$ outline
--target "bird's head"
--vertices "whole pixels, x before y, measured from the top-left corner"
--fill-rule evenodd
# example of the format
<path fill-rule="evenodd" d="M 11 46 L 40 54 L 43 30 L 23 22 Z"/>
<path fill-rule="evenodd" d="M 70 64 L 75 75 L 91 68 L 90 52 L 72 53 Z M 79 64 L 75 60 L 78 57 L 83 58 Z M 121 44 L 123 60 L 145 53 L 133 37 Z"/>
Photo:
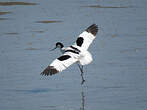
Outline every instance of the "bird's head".
<path fill-rule="evenodd" d="M 61 49 L 65 46 L 60 42 L 57 42 L 56 45 L 57 46 L 50 51 L 52 51 L 56 49 L 57 48 Z"/>
<path fill-rule="evenodd" d="M 56 44 L 56 48 L 63 48 L 64 46 L 61 42 L 57 42 Z"/>

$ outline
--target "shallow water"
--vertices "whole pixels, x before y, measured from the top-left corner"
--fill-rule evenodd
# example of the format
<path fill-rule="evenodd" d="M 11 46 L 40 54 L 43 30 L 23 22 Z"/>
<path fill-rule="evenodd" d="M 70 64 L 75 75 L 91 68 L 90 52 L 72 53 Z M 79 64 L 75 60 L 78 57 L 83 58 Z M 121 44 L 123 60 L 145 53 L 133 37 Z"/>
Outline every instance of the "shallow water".
<path fill-rule="evenodd" d="M 13 2 L 0 1 L 0 78 L 0 110 L 29 110 L 27 109 L 36 110 L 147 110 L 147 85 L 146 87 L 147 79 L 147 24 L 147 4 L 146 0 L 79 0 L 35 0 L 29 0 L 29 2 L 21 0 Z M 92 54 L 94 59 L 92 63 L 84 67 L 84 76 L 86 80 L 85 84 L 81 86 L 81 81 L 80 72 L 75 64 L 66 70 L 58 74 L 51 77 L 46 77 L 40 76 L 40 72 L 52 62 L 52 60 L 60 55 L 59 51 L 50 52 L 49 50 L 52 49 L 57 41 L 61 41 L 67 46 L 72 44 L 80 33 L 87 27 L 93 23 L 97 23 L 99 27 L 99 31 L 96 39 L 89 49 Z"/>

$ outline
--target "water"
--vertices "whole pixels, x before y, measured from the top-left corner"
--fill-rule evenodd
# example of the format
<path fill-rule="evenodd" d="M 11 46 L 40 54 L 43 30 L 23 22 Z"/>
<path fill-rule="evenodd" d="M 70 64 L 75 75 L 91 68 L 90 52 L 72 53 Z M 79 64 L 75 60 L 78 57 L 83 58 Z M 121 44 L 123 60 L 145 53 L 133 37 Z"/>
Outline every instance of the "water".
<path fill-rule="evenodd" d="M 24 1 L 24 0 L 4 2 L 0 0 L 0 109 L 3 110 L 76 110 L 147 110 L 147 85 L 146 87 L 147 79 L 147 36 L 147 13 L 145 12 L 147 9 L 147 4 L 146 0 L 79 0 L 34 0 Z M 84 76 L 87 82 L 81 87 L 81 81 L 80 72 L 78 69 L 77 65 L 73 65 L 69 68 L 61 73 L 51 77 L 43 77 L 39 75 L 41 71 L 52 62 L 52 60 L 59 56 L 60 52 L 56 51 L 52 52 L 48 51 L 52 49 L 57 41 L 62 41 L 66 46 L 70 45 L 75 41 L 77 36 L 87 27 L 93 23 L 97 23 L 99 27 L 99 31 L 96 39 L 89 49 L 93 56 L 94 60 L 90 65 L 84 67 Z"/>

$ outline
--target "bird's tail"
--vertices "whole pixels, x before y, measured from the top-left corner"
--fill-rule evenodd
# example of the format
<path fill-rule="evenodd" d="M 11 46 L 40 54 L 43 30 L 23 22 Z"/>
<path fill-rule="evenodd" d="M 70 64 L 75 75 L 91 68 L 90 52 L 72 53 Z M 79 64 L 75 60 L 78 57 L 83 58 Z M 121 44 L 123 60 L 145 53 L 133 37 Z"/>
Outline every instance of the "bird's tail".
<path fill-rule="evenodd" d="M 90 52 L 86 51 L 85 52 L 81 54 L 84 54 L 80 56 L 84 56 L 83 57 L 79 59 L 80 64 L 82 65 L 86 65 L 92 62 L 93 58 L 92 60 L 92 54 L 91 56 Z"/>

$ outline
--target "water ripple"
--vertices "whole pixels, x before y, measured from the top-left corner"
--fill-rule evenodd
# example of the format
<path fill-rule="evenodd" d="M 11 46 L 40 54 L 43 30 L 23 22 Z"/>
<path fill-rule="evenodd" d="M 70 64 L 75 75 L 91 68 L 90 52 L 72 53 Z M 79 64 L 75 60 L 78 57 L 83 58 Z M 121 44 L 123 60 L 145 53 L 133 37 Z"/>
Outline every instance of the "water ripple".
<path fill-rule="evenodd" d="M 21 5 L 37 5 L 37 3 L 25 2 L 0 2 L 0 6 L 8 6 Z"/>
<path fill-rule="evenodd" d="M 62 91 L 62 89 L 57 89 L 45 88 L 39 89 L 41 88 L 37 89 L 26 89 L 22 90 L 24 89 L 20 90 L 14 90 L 12 91 L 23 93 L 42 93 L 51 92 L 58 91 Z"/>

